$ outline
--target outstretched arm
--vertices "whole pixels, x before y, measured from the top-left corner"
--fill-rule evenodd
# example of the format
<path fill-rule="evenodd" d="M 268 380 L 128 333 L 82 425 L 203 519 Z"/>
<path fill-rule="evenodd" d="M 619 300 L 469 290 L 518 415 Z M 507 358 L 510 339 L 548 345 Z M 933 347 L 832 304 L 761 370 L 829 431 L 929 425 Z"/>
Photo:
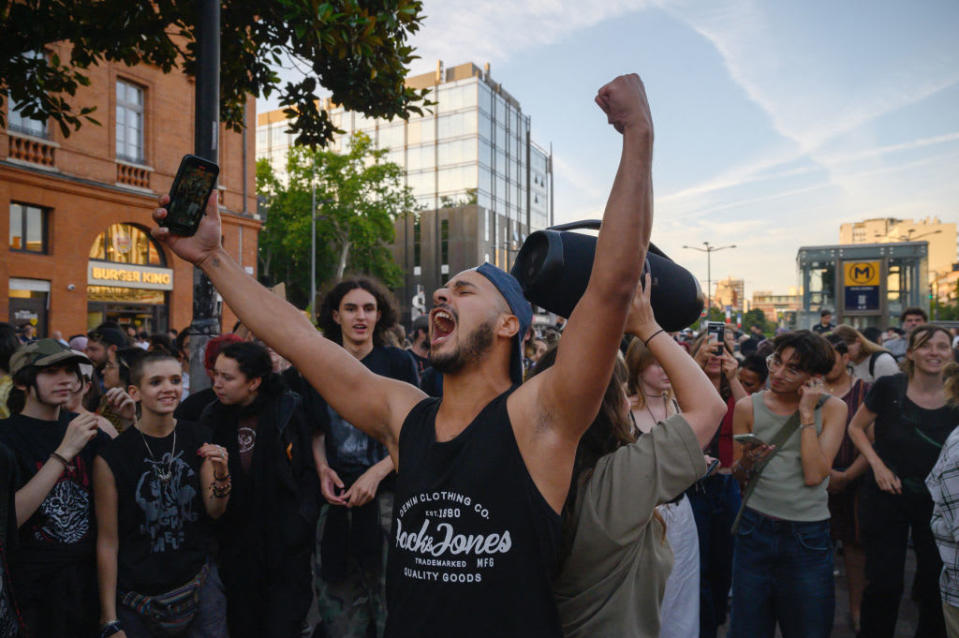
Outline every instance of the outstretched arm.
<path fill-rule="evenodd" d="M 643 341 L 667 375 L 685 419 L 695 434 L 702 448 L 708 445 L 722 421 L 727 409 L 726 405 L 701 367 L 677 342 L 656 323 L 650 303 L 651 279 L 648 273 L 644 279 L 644 286 L 636 291 L 630 313 L 627 320 L 626 331 Z"/>
<path fill-rule="evenodd" d="M 292 363 L 308 381 L 340 415 L 352 424 L 384 443 L 394 455 L 399 430 L 407 413 L 425 394 L 415 386 L 376 375 L 341 347 L 320 335 L 302 313 L 289 303 L 279 299 L 246 273 L 223 249 L 220 242 L 220 218 L 215 194 L 208 201 L 205 214 L 196 234 L 190 238 L 171 235 L 166 227 L 158 226 L 151 231 L 155 238 L 168 246 L 174 253 L 202 269 L 237 316 L 255 335 Z M 154 214 L 154 220 L 161 225 L 168 211 L 160 207 Z M 170 201 L 165 194 L 160 201 L 161 207 Z"/>
<path fill-rule="evenodd" d="M 614 127 L 623 135 L 623 147 L 618 171 L 607 204 L 597 243 L 591 276 L 587 289 L 571 315 L 559 347 L 555 365 L 516 392 L 517 409 L 522 412 L 521 422 L 538 425 L 536 429 L 549 433 L 561 447 L 574 447 L 597 414 L 614 365 L 627 314 L 645 259 L 652 223 L 652 180 L 651 173 L 653 126 L 643 84 L 636 74 L 619 77 L 599 90 L 596 101 Z"/>

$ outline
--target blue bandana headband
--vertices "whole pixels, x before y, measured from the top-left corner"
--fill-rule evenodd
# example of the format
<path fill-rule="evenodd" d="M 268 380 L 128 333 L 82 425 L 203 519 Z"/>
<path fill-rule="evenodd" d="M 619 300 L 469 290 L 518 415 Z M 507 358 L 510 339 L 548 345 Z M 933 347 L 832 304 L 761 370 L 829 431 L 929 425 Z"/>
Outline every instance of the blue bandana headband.
<path fill-rule="evenodd" d="M 533 315 L 531 306 L 523 294 L 522 289 L 517 279 L 510 274 L 498 268 L 487 262 L 474 269 L 489 280 L 505 299 L 511 311 L 519 319 L 520 328 L 515 337 L 517 345 L 511 357 L 510 364 L 510 374 L 512 382 L 517 385 L 523 382 L 522 346 L 524 338 L 532 322 Z"/>

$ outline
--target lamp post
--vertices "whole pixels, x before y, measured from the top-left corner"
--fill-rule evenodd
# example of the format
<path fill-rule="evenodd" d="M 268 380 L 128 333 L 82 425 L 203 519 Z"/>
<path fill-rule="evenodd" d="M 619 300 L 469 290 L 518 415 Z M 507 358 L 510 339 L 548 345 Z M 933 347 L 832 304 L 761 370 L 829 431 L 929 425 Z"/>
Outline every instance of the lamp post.
<path fill-rule="evenodd" d="M 213 162 L 218 161 L 220 51 L 220 4 L 218 0 L 201 0 L 197 5 L 197 32 L 196 36 L 197 56 L 196 65 L 194 143 L 196 155 Z M 220 318 L 217 309 L 215 288 L 200 268 L 193 267 L 193 315 L 190 331 L 190 365 L 191 393 L 210 387 L 210 380 L 205 370 L 203 353 L 208 340 L 220 332 Z"/>
<path fill-rule="evenodd" d="M 683 245 L 682 248 L 695 250 L 707 254 L 707 291 L 706 315 L 708 320 L 711 303 L 711 253 L 726 249 L 736 248 L 736 244 L 723 246 L 714 246 L 708 241 L 703 241 L 704 248 L 693 246 Z"/>
<path fill-rule="evenodd" d="M 316 300 L 316 209 L 315 165 L 315 157 L 314 157 L 311 174 L 311 259 L 310 282 L 310 298 L 311 320 L 315 325 L 317 315 L 315 306 Z"/>

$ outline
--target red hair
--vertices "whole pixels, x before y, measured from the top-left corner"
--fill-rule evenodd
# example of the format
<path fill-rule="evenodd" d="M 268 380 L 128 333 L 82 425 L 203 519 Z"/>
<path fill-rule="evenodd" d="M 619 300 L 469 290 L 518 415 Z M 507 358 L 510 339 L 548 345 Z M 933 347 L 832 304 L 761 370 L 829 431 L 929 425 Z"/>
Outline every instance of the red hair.
<path fill-rule="evenodd" d="M 204 365 L 207 371 L 212 371 L 214 367 L 216 359 L 222 350 L 230 344 L 243 341 L 241 337 L 233 333 L 228 333 L 211 338 L 206 345 L 204 355 Z"/>

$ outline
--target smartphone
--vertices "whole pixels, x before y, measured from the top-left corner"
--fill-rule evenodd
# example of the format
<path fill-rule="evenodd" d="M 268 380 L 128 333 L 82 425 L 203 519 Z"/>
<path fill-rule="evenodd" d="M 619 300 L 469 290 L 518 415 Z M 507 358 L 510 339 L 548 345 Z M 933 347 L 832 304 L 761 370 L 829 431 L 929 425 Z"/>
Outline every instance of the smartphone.
<path fill-rule="evenodd" d="M 724 341 L 725 325 L 723 322 L 708 321 L 707 324 L 707 334 L 715 337 L 718 343 L 714 348 L 713 353 L 718 356 L 722 354 Z"/>
<path fill-rule="evenodd" d="M 755 446 L 767 445 L 767 443 L 752 433 L 748 433 L 746 434 L 737 434 L 733 437 L 735 442 L 748 447 Z"/>
<path fill-rule="evenodd" d="M 714 471 L 718 468 L 720 463 L 719 459 L 714 459 L 708 466 L 705 473 L 702 478 L 706 478 L 712 475 Z"/>
<path fill-rule="evenodd" d="M 193 155 L 187 154 L 183 158 L 170 191 L 170 201 L 167 206 L 167 216 L 163 223 L 173 235 L 190 236 L 194 235 L 204 214 L 207 201 L 216 185 L 219 169 L 217 164 Z"/>
<path fill-rule="evenodd" d="M 124 432 L 124 420 L 122 416 L 115 411 L 109 401 L 107 396 L 103 395 L 100 400 L 98 407 L 95 413 L 107 419 L 115 428 L 119 432 Z"/>

